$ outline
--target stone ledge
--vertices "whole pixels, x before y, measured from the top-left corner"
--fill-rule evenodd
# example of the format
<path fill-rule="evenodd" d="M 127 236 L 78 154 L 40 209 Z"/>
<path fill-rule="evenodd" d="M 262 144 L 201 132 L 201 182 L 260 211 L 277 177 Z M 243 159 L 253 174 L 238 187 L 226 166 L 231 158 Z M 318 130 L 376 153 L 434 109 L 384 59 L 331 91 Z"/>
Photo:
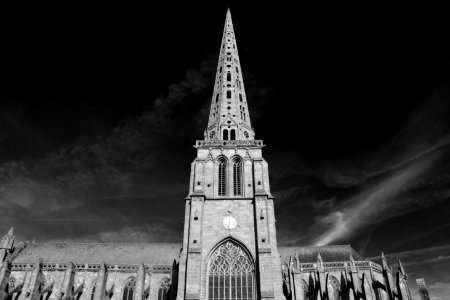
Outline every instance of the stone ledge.
<path fill-rule="evenodd" d="M 263 141 L 261 140 L 197 140 L 195 145 L 194 146 L 194 147 L 199 148 L 220 147 L 232 147 L 230 148 L 239 147 L 257 147 L 259 148 L 264 147 Z"/>
<path fill-rule="evenodd" d="M 197 247 L 193 248 L 189 248 L 188 250 L 188 253 L 201 253 L 201 248 Z"/>
<path fill-rule="evenodd" d="M 274 293 L 273 291 L 261 291 L 261 298 L 275 298 Z"/>
<path fill-rule="evenodd" d="M 198 300 L 200 299 L 199 294 L 186 294 L 185 296 L 185 300 Z"/>
<path fill-rule="evenodd" d="M 271 248 L 259 248 L 258 251 L 258 253 L 271 253 Z"/>

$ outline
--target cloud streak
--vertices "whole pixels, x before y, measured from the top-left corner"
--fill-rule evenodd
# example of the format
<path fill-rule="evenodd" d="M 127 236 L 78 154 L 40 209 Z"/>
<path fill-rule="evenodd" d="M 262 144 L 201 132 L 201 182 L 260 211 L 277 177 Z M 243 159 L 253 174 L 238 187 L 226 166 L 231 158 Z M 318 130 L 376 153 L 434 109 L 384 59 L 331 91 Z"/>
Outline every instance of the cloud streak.
<path fill-rule="evenodd" d="M 319 223 L 323 224 L 330 228 L 313 243 L 318 246 L 326 245 L 339 239 L 348 238 L 353 235 L 356 231 L 366 226 L 383 218 L 384 214 L 391 214 L 387 211 L 393 206 L 391 202 L 415 180 L 421 176 L 431 168 L 441 155 L 438 151 L 426 157 L 418 159 L 406 167 L 396 171 L 372 186 L 365 189 L 333 209 L 333 212 L 319 219 Z"/>

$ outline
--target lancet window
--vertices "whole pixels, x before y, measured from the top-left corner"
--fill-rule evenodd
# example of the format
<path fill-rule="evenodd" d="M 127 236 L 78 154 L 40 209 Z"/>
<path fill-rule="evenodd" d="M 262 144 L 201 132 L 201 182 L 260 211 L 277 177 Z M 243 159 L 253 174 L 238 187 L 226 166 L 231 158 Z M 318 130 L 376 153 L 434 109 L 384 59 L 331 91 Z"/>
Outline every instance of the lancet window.
<path fill-rule="evenodd" d="M 237 300 L 252 300 L 256 299 L 255 290 L 254 267 L 252 262 L 249 256 L 243 248 L 231 241 L 227 241 L 218 247 L 211 256 L 208 265 L 208 300 L 226 300 L 230 299 Z"/>
<path fill-rule="evenodd" d="M 133 295 L 135 287 L 135 278 L 133 277 L 131 277 L 127 282 L 125 285 L 123 292 L 123 300 L 133 300 Z"/>
<path fill-rule="evenodd" d="M 230 140 L 235 140 L 236 138 L 236 134 L 235 129 L 231 129 L 230 132 Z"/>
<path fill-rule="evenodd" d="M 233 160 L 233 191 L 235 196 L 241 196 L 242 194 L 242 162 L 240 158 L 236 157 Z"/>
<path fill-rule="evenodd" d="M 227 163 L 225 158 L 223 157 L 222 157 L 218 159 L 218 195 L 221 196 L 226 196 L 226 167 Z"/>
<path fill-rule="evenodd" d="M 169 298 L 170 280 L 167 278 L 165 278 L 161 283 L 158 290 L 158 300 L 168 300 Z"/>
<path fill-rule="evenodd" d="M 335 277 L 331 276 L 330 276 L 328 280 L 328 282 L 327 287 L 329 300 L 340 300 L 340 284 L 338 280 Z"/>

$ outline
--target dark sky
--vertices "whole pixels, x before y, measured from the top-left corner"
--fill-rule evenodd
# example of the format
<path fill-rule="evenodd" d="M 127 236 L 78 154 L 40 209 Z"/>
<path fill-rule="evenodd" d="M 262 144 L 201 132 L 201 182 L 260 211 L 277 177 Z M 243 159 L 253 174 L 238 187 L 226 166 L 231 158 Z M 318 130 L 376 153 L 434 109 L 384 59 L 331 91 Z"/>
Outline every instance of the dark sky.
<path fill-rule="evenodd" d="M 411 279 L 425 277 L 435 294 L 444 293 L 445 282 L 449 283 L 450 231 L 450 135 L 450 65 L 447 18 L 439 8 L 378 6 L 372 4 L 293 7 L 294 3 L 230 2 L 253 125 L 257 136 L 267 144 L 264 154 L 269 166 L 273 193 L 275 197 L 279 245 L 350 244 L 366 257 L 376 257 L 382 249 L 394 263 L 397 257 L 403 258 Z M 0 230 L 6 232 L 12 224 L 18 237 L 23 239 L 93 241 L 181 242 L 184 201 L 187 191 L 190 163 L 195 157 L 194 141 L 201 138 L 206 123 L 226 10 L 226 1 L 167 2 L 147 6 L 45 7 L 26 10 L 3 10 L 1 31 L 2 41 L 0 63 Z"/>

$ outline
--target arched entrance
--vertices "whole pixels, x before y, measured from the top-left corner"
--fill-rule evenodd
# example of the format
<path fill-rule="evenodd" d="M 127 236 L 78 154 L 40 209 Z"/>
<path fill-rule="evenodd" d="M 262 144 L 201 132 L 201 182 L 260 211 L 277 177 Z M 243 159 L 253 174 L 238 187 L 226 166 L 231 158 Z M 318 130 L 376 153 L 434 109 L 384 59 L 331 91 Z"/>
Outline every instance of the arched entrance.
<path fill-rule="evenodd" d="M 256 299 L 255 290 L 256 290 L 254 266 L 253 262 L 247 251 L 237 243 L 231 240 L 227 240 L 217 247 L 210 257 L 208 264 L 208 300 L 226 300 L 230 299 L 243 300 L 252 300 Z"/>

